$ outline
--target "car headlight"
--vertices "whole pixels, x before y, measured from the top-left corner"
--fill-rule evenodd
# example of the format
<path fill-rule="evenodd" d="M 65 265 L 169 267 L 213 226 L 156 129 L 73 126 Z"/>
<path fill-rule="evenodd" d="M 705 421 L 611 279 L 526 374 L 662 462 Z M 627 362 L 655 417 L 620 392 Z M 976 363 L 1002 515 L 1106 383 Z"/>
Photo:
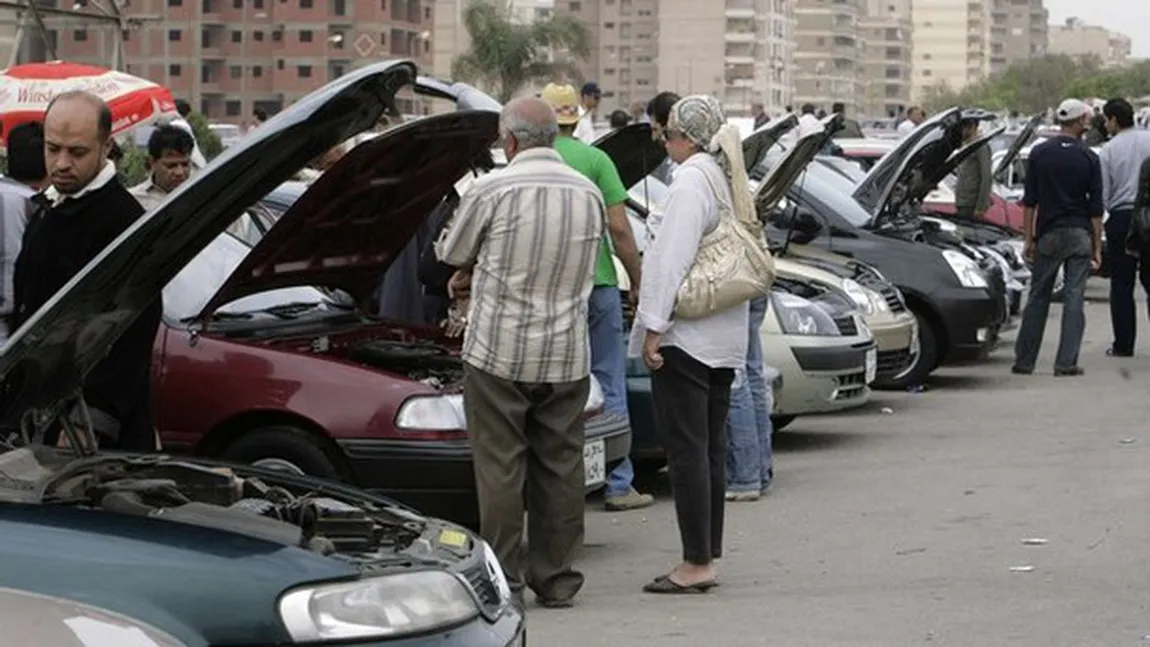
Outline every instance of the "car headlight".
<path fill-rule="evenodd" d="M 961 252 L 953 250 L 942 250 L 942 256 L 952 270 L 962 286 L 968 288 L 988 288 L 988 282 L 976 262 Z"/>
<path fill-rule="evenodd" d="M 885 298 L 878 292 L 868 288 L 864 288 L 876 312 L 881 313 L 890 312 L 890 307 Z"/>
<path fill-rule="evenodd" d="M 395 418 L 396 429 L 412 431 L 462 431 L 467 429 L 463 400 L 463 394 L 450 394 L 418 395 L 407 398 L 400 407 Z M 593 375 L 590 378 L 589 395 L 584 411 L 588 413 L 595 413 L 602 410 L 605 401 L 602 387 Z"/>
<path fill-rule="evenodd" d="M 771 301 L 781 328 L 785 334 L 792 335 L 817 336 L 840 336 L 839 330 L 833 319 L 822 309 L 810 301 L 792 294 L 777 292 L 772 292 Z"/>
<path fill-rule="evenodd" d="M 420 571 L 345 582 L 319 584 L 292 590 L 281 597 L 278 605 L 280 617 L 293 641 L 301 643 L 389 638 L 414 634 L 456 625 L 477 616 L 480 612 L 473 596 L 458 578 L 444 571 Z"/>
<path fill-rule="evenodd" d="M 842 285 L 843 289 L 855 304 L 860 311 L 866 315 L 872 315 L 876 313 L 875 305 L 869 294 L 862 286 L 852 279 L 844 279 Z"/>

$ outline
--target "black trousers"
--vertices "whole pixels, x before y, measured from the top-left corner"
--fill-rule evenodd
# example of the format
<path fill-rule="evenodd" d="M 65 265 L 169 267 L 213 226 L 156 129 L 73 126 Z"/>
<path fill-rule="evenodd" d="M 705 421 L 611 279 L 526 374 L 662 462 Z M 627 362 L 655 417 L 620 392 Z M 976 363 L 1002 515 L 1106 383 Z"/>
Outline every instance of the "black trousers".
<path fill-rule="evenodd" d="M 665 346 L 660 349 L 665 365 L 651 373 L 653 398 L 657 424 L 668 459 L 668 466 L 685 562 L 704 566 L 722 555 L 726 477 L 725 472 L 727 448 L 726 427 L 734 370 L 709 368 L 677 347 Z"/>
<path fill-rule="evenodd" d="M 1111 212 L 1105 225 L 1106 237 L 1106 254 L 1110 272 L 1110 294 L 1109 304 L 1112 324 L 1113 338 L 1112 350 L 1115 354 L 1128 355 L 1133 353 L 1136 336 L 1136 309 L 1134 293 L 1137 280 L 1150 295 L 1150 264 L 1145 257 L 1135 258 L 1126 253 L 1126 242 L 1134 210 L 1118 210 Z"/>

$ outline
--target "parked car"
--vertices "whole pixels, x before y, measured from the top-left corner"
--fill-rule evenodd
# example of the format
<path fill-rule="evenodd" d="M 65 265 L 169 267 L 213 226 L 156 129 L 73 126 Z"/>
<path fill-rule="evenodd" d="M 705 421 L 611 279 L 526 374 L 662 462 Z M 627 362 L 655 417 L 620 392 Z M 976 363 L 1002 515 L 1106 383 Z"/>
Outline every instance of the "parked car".
<path fill-rule="evenodd" d="M 867 174 L 859 186 L 823 164 L 809 164 L 801 180 L 793 185 L 772 218 L 770 234 L 778 242 L 790 239 L 788 252 L 802 258 L 814 246 L 861 260 L 877 268 L 882 275 L 897 285 L 918 321 L 920 355 L 908 383 L 921 383 L 929 373 L 942 364 L 984 359 L 997 344 L 999 330 L 1009 317 L 1004 278 L 996 262 L 981 266 L 959 242 L 922 223 L 916 209 L 937 181 L 931 174 L 956 151 L 956 142 L 944 137 L 943 124 L 960 118 L 957 109 L 940 113 L 919 127 Z M 769 155 L 755 165 L 752 177 L 762 177 L 774 162 Z"/>
<path fill-rule="evenodd" d="M 245 134 L 240 126 L 234 124 L 220 123 L 211 123 L 208 127 L 219 139 L 222 147 L 226 148 L 230 146 L 240 139 Z"/>
<path fill-rule="evenodd" d="M 37 594 L 0 587 L 0 627 L 4 627 L 5 639 L 9 644 L 30 647 L 121 647 L 128 645 L 147 647 L 185 647 L 185 643 L 150 625 L 117 613 L 65 598 Z"/>
<path fill-rule="evenodd" d="M 160 207 L 143 216 L 22 325 L 0 350 L 0 376 L 6 388 L 0 423 L 16 435 L 5 440 L 0 469 L 0 587 L 79 600 L 147 623 L 189 646 L 323 644 L 370 646 L 418 644 L 516 646 L 524 644 L 523 620 L 491 548 L 461 526 L 420 515 L 390 499 L 334 481 L 200 459 L 99 452 L 71 422 L 73 409 L 83 410 L 82 381 L 144 309 L 248 207 L 315 156 L 374 123 L 416 79 L 416 64 L 400 60 L 367 65 L 300 99 L 173 192 Z M 373 256 L 388 254 L 409 222 L 403 209 L 386 210 L 387 228 L 372 219 L 380 205 L 407 205 L 422 212 L 489 144 L 499 115 L 482 109 L 422 118 L 390 131 L 348 158 L 316 187 L 359 179 L 354 192 L 309 194 L 299 201 L 323 244 L 286 244 L 287 229 L 275 228 L 263 242 L 280 242 L 251 251 L 217 303 L 222 306 L 265 289 L 268 272 L 287 289 L 305 280 L 353 292 Z M 215 373 L 200 391 L 219 400 L 274 371 L 284 399 L 328 397 L 349 417 L 367 406 L 356 401 L 357 384 L 308 395 L 302 369 L 243 352 L 245 345 L 282 344 L 284 326 L 310 327 L 289 317 L 266 334 L 250 329 L 239 341 L 216 345 L 213 359 L 223 365 L 240 355 L 239 374 Z M 179 343 L 191 348 L 213 345 L 217 330 L 196 322 Z M 164 413 L 177 431 L 196 428 L 203 409 Z M 74 451 L 43 445 L 48 430 L 62 429 Z M 404 386 L 349 370 L 345 375 L 405 394 Z M 353 227 L 345 237 L 335 233 L 355 222 L 371 226 L 370 253 L 359 245 L 368 233 Z M 327 338 L 339 342 L 341 332 L 358 330 L 351 322 Z M 252 302 L 229 311 L 240 321 Z"/>

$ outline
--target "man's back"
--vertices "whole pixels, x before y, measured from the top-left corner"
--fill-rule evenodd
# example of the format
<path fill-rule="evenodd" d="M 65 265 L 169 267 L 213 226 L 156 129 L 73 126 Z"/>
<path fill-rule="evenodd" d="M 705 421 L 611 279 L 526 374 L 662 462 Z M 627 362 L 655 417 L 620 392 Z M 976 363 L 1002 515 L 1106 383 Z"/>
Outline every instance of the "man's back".
<path fill-rule="evenodd" d="M 613 206 L 625 202 L 627 198 L 627 191 L 620 178 L 615 164 L 605 152 L 595 146 L 589 145 L 571 137 L 561 136 L 555 141 L 555 149 L 567 164 L 596 185 L 606 206 Z M 613 251 L 608 236 L 604 236 L 595 269 L 595 285 L 618 285 L 618 280 L 612 255 Z"/>
<path fill-rule="evenodd" d="M 1090 229 L 1090 218 L 1102 215 L 1102 180 L 1099 159 L 1082 141 L 1065 135 L 1057 135 L 1035 146 L 1029 154 L 1023 202 L 1025 206 L 1038 208 L 1038 236 L 1051 229 L 1066 226 Z"/>
<path fill-rule="evenodd" d="M 536 383 L 572 382 L 589 374 L 587 311 L 593 270 L 605 228 L 605 208 L 598 188 L 582 175 L 566 165 L 555 150 L 538 148 L 522 152 L 504 169 L 477 180 L 463 198 L 456 217 L 441 242 L 441 258 L 450 265 L 463 266 L 471 259 L 461 258 L 453 250 L 467 250 L 477 243 L 468 330 L 463 349 L 464 359 L 476 367 L 504 379 Z"/>
<path fill-rule="evenodd" d="M 1102 149 L 1099 155 L 1103 177 L 1104 207 L 1110 211 L 1132 208 L 1138 194 L 1139 175 L 1143 161 L 1150 158 L 1150 132 L 1131 127 L 1120 131 Z"/>

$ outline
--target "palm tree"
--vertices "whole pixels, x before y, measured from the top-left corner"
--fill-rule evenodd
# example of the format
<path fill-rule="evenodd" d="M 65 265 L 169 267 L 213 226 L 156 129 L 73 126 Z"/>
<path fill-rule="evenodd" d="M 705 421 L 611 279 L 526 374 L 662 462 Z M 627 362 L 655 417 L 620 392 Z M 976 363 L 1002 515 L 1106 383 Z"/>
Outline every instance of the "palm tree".
<path fill-rule="evenodd" d="M 477 84 L 493 94 L 503 103 L 508 102 L 532 82 L 568 78 L 579 79 L 580 75 L 571 63 L 549 61 L 546 53 L 553 48 L 563 48 L 583 61 L 589 53 L 589 34 L 585 25 L 569 16 L 557 16 L 527 24 L 520 24 L 513 21 L 506 10 L 498 6 L 491 0 L 474 0 L 463 9 L 462 19 L 471 41 L 469 49 L 455 58 L 452 64 L 452 75 L 455 80 Z"/>

